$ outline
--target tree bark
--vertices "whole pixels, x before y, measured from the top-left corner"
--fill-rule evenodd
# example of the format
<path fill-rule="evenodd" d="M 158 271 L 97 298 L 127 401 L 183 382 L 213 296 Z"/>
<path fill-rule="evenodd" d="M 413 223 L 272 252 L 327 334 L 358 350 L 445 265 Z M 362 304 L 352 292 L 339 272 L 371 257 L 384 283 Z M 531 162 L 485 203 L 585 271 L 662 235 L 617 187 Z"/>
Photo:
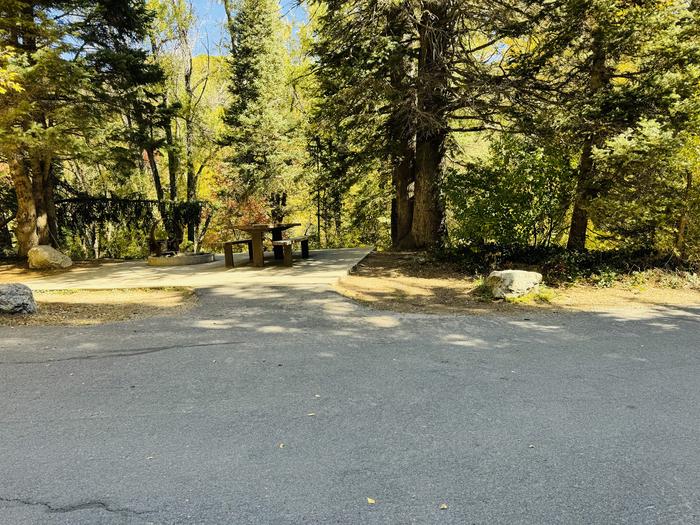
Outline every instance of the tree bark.
<path fill-rule="evenodd" d="M 16 194 L 18 207 L 16 217 L 15 235 L 18 243 L 18 255 L 21 257 L 26 257 L 30 249 L 39 244 L 39 237 L 37 234 L 37 217 L 31 178 L 24 165 L 24 163 L 14 158 L 10 158 L 10 170 Z"/>
<path fill-rule="evenodd" d="M 44 202 L 46 209 L 46 213 L 48 226 L 48 230 L 50 238 L 50 244 L 57 249 L 59 248 L 59 242 L 58 221 L 55 203 L 55 185 L 56 179 L 55 168 L 55 164 L 51 161 L 43 189 L 44 193 Z"/>
<path fill-rule="evenodd" d="M 165 134 L 167 146 L 168 169 L 169 181 L 169 201 L 176 202 L 178 194 L 177 182 L 179 167 L 179 160 L 175 150 L 176 150 L 176 146 L 172 130 L 172 122 L 171 118 L 167 118 L 163 127 Z M 167 98 L 164 96 L 164 101 L 167 106 Z"/>
<path fill-rule="evenodd" d="M 185 72 L 185 87 L 187 111 L 185 121 L 185 138 L 186 160 L 186 182 L 187 202 L 191 203 L 196 200 L 197 186 L 197 174 L 194 167 L 194 124 L 193 120 L 194 104 L 194 95 L 192 85 L 192 79 L 193 63 L 190 51 L 188 61 Z M 187 228 L 188 242 L 196 243 L 196 225 L 194 220 L 190 217 L 188 221 Z"/>
<path fill-rule="evenodd" d="M 230 37 L 230 41 L 232 48 L 235 46 L 234 37 L 232 30 L 232 28 L 235 16 L 233 4 L 233 0 L 223 0 L 223 4 L 225 12 L 227 19 L 227 29 L 229 33 Z"/>
<path fill-rule="evenodd" d="M 445 152 L 445 135 L 440 135 L 418 140 L 416 151 L 415 198 L 410 239 L 405 240 L 406 244 L 411 243 L 412 247 L 419 249 L 429 249 L 436 248 L 441 244 L 444 232 L 444 207 L 441 196 L 441 190 L 440 186 Z"/>
<path fill-rule="evenodd" d="M 441 186 L 448 133 L 447 115 L 449 111 L 446 96 L 448 89 L 447 53 L 450 46 L 450 38 L 454 37 L 449 21 L 447 4 L 439 1 L 426 2 L 419 29 L 419 37 L 420 49 L 417 74 L 418 94 L 417 102 L 419 118 L 417 122 L 415 180 L 415 200 L 410 242 L 416 249 L 431 249 L 437 247 L 442 243 L 444 235 L 444 207 L 441 195 Z"/>
<path fill-rule="evenodd" d="M 684 194 L 684 201 L 682 214 L 678 222 L 676 241 L 676 249 L 681 259 L 685 259 L 687 255 L 687 245 L 686 240 L 687 230 L 690 222 L 689 209 L 689 201 L 691 192 L 693 188 L 693 174 L 691 170 L 687 170 L 686 175 L 686 186 Z"/>
<path fill-rule="evenodd" d="M 164 199 L 164 193 L 155 155 L 155 150 L 151 147 L 146 147 L 146 152 L 150 169 L 154 183 L 159 212 L 162 220 L 166 229 L 169 230 L 169 218 Z"/>
<path fill-rule="evenodd" d="M 392 243 L 395 248 L 401 249 L 409 247 L 413 244 L 411 234 L 413 219 L 414 205 L 411 184 L 415 182 L 415 150 L 411 145 L 404 149 L 403 154 L 396 157 L 393 172 L 393 181 L 394 191 L 392 225 Z"/>
<path fill-rule="evenodd" d="M 593 139 L 587 139 L 580 158 L 577 181 L 577 189 L 575 197 L 567 245 L 567 249 L 573 251 L 581 251 L 585 250 L 589 220 L 588 207 L 591 195 L 591 185 L 594 173 L 592 153 L 593 143 Z"/>
<path fill-rule="evenodd" d="M 577 185 L 568 240 L 567 249 L 574 251 L 585 251 L 586 245 L 589 217 L 588 209 L 592 199 L 596 195 L 595 182 L 596 175 L 593 154 L 593 148 L 601 143 L 603 138 L 597 130 L 591 130 L 587 136 L 583 145 L 578 170 Z M 589 86 L 589 95 L 593 97 L 604 88 L 606 81 L 606 54 L 601 41 L 601 36 L 594 32 L 592 40 L 592 56 Z"/>
<path fill-rule="evenodd" d="M 11 219 L 7 217 L 0 213 L 0 254 L 1 256 L 3 251 L 12 249 L 12 237 L 8 225 Z"/>
<path fill-rule="evenodd" d="M 411 53 L 407 53 L 405 46 L 397 45 L 397 50 L 391 60 L 390 80 L 396 109 L 389 119 L 389 144 L 393 160 L 392 183 L 393 189 L 391 223 L 392 245 L 395 249 L 410 249 L 414 245 L 411 233 L 414 208 L 413 196 L 415 179 L 415 167 L 416 99 L 415 92 L 411 87 L 415 83 L 417 66 L 416 59 Z M 389 33 L 390 37 L 399 44 L 410 40 L 414 33 L 413 20 L 406 14 L 411 13 L 411 5 L 405 0 L 396 5 L 390 18 Z"/>

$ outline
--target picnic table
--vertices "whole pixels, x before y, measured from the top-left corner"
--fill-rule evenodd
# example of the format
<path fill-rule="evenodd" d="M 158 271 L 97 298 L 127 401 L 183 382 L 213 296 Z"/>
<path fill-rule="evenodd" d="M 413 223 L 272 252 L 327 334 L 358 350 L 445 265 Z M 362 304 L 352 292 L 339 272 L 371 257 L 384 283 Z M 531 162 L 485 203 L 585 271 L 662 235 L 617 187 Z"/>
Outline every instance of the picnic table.
<path fill-rule="evenodd" d="M 235 228 L 250 235 L 252 243 L 252 264 L 256 267 L 262 267 L 264 264 L 264 254 L 263 237 L 267 232 L 271 232 L 273 241 L 278 241 L 282 240 L 284 231 L 302 225 L 299 223 L 276 223 L 272 224 L 260 224 L 238 225 Z M 283 259 L 283 248 L 274 245 L 274 253 L 275 259 Z"/>

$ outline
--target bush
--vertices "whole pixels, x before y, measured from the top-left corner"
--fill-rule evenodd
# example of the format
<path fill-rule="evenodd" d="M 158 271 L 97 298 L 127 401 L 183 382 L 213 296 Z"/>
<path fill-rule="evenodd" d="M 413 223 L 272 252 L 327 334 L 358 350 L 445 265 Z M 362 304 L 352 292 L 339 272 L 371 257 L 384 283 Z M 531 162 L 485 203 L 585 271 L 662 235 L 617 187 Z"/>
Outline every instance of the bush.
<path fill-rule="evenodd" d="M 448 208 L 452 222 L 449 226 L 451 242 L 455 244 L 475 241 L 485 243 L 548 246 L 555 243 L 565 231 L 565 219 L 574 189 L 574 170 L 571 166 L 566 153 L 542 147 L 515 136 L 503 136 L 491 144 L 489 161 L 470 165 L 463 171 L 453 171 L 448 174 L 445 188 Z"/>
<path fill-rule="evenodd" d="M 532 246 L 488 244 L 484 245 L 447 249 L 437 255 L 439 259 L 456 263 L 467 273 L 485 274 L 496 269 L 526 269 L 542 272 L 546 284 L 559 285 L 585 279 L 589 279 L 599 286 L 604 287 L 609 286 L 620 277 L 656 269 L 671 271 L 696 272 L 700 269 L 700 264 L 682 260 L 676 257 L 646 249 L 601 251 L 571 252 L 560 246 Z"/>

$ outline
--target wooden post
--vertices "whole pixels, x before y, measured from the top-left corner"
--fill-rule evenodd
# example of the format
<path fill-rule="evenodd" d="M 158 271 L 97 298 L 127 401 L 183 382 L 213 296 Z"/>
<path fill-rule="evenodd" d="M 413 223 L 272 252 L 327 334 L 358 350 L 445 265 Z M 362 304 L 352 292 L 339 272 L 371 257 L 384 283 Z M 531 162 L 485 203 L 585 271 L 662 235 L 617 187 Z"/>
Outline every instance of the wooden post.
<path fill-rule="evenodd" d="M 293 265 L 293 246 L 291 242 L 286 244 L 282 247 L 283 249 L 283 253 L 284 265 L 290 267 Z"/>
<path fill-rule="evenodd" d="M 255 230 L 251 232 L 251 237 L 253 249 L 253 266 L 258 267 L 264 267 L 264 258 L 263 235 L 263 231 Z"/>
<path fill-rule="evenodd" d="M 230 268 L 234 268 L 233 250 L 232 248 L 233 244 L 232 242 L 224 242 L 225 267 Z"/>

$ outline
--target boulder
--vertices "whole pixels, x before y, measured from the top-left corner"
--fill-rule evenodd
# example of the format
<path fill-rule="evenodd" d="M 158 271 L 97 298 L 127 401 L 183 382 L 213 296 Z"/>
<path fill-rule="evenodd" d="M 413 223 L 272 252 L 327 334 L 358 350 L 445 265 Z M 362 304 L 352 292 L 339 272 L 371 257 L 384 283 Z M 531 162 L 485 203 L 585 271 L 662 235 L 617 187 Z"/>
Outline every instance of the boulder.
<path fill-rule="evenodd" d="M 542 277 L 541 273 L 518 270 L 505 270 L 503 271 L 495 271 L 490 274 L 486 280 L 486 284 L 495 298 L 513 298 L 523 296 L 536 289 L 542 281 Z"/>
<path fill-rule="evenodd" d="M 73 265 L 72 260 L 67 256 L 50 246 L 46 245 L 40 245 L 29 250 L 28 255 L 29 268 L 34 269 L 64 269 Z"/>
<path fill-rule="evenodd" d="M 0 313 L 11 314 L 33 314 L 37 312 L 37 306 L 30 288 L 22 284 L 4 284 L 0 286 Z"/>

